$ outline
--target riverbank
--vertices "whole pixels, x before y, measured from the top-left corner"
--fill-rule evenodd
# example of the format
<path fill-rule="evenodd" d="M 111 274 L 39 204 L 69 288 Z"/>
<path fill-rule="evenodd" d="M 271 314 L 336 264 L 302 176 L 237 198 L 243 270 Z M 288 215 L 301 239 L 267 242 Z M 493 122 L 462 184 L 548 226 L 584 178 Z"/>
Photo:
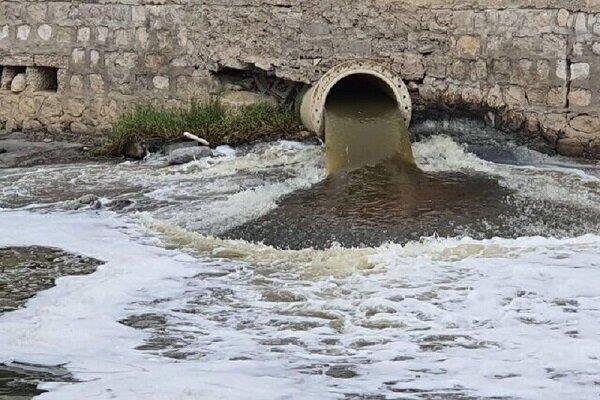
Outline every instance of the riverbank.
<path fill-rule="evenodd" d="M 73 163 L 93 159 L 90 151 L 96 144 L 98 140 L 94 138 L 84 137 L 66 133 L 58 137 L 54 136 L 50 137 L 42 132 L 31 133 L 15 132 L 13 133 L 0 133 L 0 168 L 8 168 L 27 167 L 43 165 Z"/>

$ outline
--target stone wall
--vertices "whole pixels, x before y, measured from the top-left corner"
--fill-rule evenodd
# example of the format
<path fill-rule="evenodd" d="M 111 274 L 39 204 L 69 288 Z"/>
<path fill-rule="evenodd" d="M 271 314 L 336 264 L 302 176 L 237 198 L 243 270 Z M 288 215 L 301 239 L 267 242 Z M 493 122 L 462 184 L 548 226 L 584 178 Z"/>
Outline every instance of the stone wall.
<path fill-rule="evenodd" d="M 172 0 L 14 1 L 0 2 L 0 66 L 28 66 L 26 77 L 34 75 L 36 67 L 57 67 L 58 83 L 56 90 L 35 90 L 35 84 L 18 93 L 0 89 L 0 123 L 8 129 L 47 127 L 50 131 L 68 129 L 80 132 L 106 132 L 115 116 L 137 103 L 181 104 L 194 97 L 204 98 L 223 89 L 214 73 L 224 68 L 265 70 L 287 80 L 312 83 L 340 61 L 358 58 L 378 59 L 400 73 L 411 89 L 414 102 L 423 110 L 438 105 L 478 111 L 491 122 L 522 132 L 543 135 L 563 154 L 600 157 L 600 0 L 367 0 Z"/>
<path fill-rule="evenodd" d="M 1 0 L 0 5 L 0 62 L 5 74 L 16 66 L 26 67 L 27 74 L 37 66 L 57 67 L 57 90 L 36 90 L 29 80 L 24 91 L 16 93 L 5 87 L 0 92 L 0 123 L 8 130 L 46 128 L 52 133 L 67 129 L 82 134 L 106 133 L 116 116 L 136 104 L 156 103 L 167 106 L 175 106 L 194 98 L 205 99 L 214 81 L 209 73 L 202 54 L 206 53 L 207 37 L 202 28 L 204 19 L 200 3 L 181 1 L 63 1 Z"/>

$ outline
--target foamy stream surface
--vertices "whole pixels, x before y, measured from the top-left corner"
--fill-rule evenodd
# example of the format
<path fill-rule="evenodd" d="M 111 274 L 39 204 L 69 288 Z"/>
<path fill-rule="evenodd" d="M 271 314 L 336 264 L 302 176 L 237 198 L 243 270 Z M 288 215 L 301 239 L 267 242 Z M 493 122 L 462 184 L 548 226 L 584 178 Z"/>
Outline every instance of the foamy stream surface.
<path fill-rule="evenodd" d="M 532 236 L 513 239 L 428 238 L 403 244 L 388 243 L 377 248 L 280 250 L 260 244 L 219 239 L 215 235 L 272 211 L 281 197 L 325 179 L 322 147 L 291 142 L 280 142 L 235 150 L 221 147 L 214 157 L 177 167 L 163 167 L 159 158 L 138 163 L 86 164 L 0 171 L 0 246 L 48 245 L 106 261 L 91 275 L 58 279 L 56 287 L 38 294 L 25 308 L 0 316 L 0 363 L 20 362 L 49 365 L 65 364 L 79 383 L 44 383 L 42 399 L 288 399 L 367 398 L 438 399 L 505 398 L 530 399 L 596 399 L 600 393 L 600 238 L 597 225 L 585 220 L 587 233 L 557 237 Z M 520 165 L 500 164 L 480 159 L 447 136 L 434 136 L 413 145 L 417 164 L 426 171 L 455 171 L 491 175 L 503 186 L 526 198 L 555 202 L 597 214 L 600 201 L 600 171 L 595 164 L 579 164 L 516 147 Z M 92 208 L 74 200 L 90 193 L 101 198 Z"/>

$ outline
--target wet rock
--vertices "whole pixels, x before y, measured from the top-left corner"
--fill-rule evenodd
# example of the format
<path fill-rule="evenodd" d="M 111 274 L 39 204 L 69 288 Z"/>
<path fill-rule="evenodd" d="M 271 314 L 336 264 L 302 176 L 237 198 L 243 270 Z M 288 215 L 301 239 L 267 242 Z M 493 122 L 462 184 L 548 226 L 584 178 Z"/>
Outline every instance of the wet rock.
<path fill-rule="evenodd" d="M 92 194 L 88 194 L 76 199 L 65 202 L 65 208 L 68 210 L 78 210 L 84 207 L 88 206 L 92 206 L 92 208 L 100 208 L 102 205 L 98 206 L 98 196 Z"/>
<path fill-rule="evenodd" d="M 122 210 L 134 204 L 135 203 L 131 200 L 127 199 L 117 199 L 119 200 L 114 200 L 110 202 L 109 201 L 108 208 L 113 211 Z"/>
<path fill-rule="evenodd" d="M 576 138 L 564 138 L 558 140 L 557 145 L 557 151 L 562 155 L 573 157 L 579 157 L 583 155 L 585 150 L 585 146 L 581 141 Z"/>
<path fill-rule="evenodd" d="M 133 142 L 135 143 L 130 143 L 126 148 L 124 153 L 126 157 L 136 159 L 143 159 L 146 154 L 146 150 L 143 144 L 138 142 Z"/>
<path fill-rule="evenodd" d="M 272 302 L 278 302 L 289 303 L 306 301 L 308 299 L 304 295 L 286 290 L 279 289 L 277 290 L 266 290 L 262 296 L 264 300 Z"/>
<path fill-rule="evenodd" d="M 12 134 L 6 138 L 0 141 L 0 147 L 6 151 L 0 153 L 0 168 L 26 167 L 45 164 L 65 163 L 77 161 L 88 158 L 82 150 L 82 145 L 77 143 L 57 142 L 30 141 L 26 138 L 22 138 L 19 134 Z"/>
<path fill-rule="evenodd" d="M 600 139 L 596 139 L 590 143 L 590 152 L 592 156 L 592 157 L 599 158 L 600 158 Z"/>
<path fill-rule="evenodd" d="M 329 368 L 325 373 L 326 375 L 334 378 L 343 379 L 350 379 L 356 377 L 358 375 L 352 366 L 340 365 L 334 365 Z"/>
<path fill-rule="evenodd" d="M 7 152 L 7 150 L 3 148 L 0 148 L 0 154 L 3 154 Z"/>
<path fill-rule="evenodd" d="M 24 73 L 20 73 L 15 76 L 12 81 L 11 86 L 11 91 L 14 93 L 19 93 L 24 91 L 26 87 L 26 76 Z"/>
<path fill-rule="evenodd" d="M 144 330 L 145 329 L 164 329 L 167 322 L 164 315 L 155 314 L 147 313 L 149 314 L 133 315 L 128 317 L 118 322 L 124 325 L 132 328 Z"/>
<path fill-rule="evenodd" d="M 32 398 L 46 392 L 37 388 L 40 382 L 75 382 L 75 380 L 69 371 L 60 365 L 54 366 L 49 366 L 17 362 L 0 364 L 0 399 L 23 400 Z"/>
<path fill-rule="evenodd" d="M 212 156 L 212 151 L 209 147 L 203 146 L 198 146 L 194 147 L 188 147 L 177 149 L 171 152 L 169 158 L 169 165 L 178 165 L 188 163 L 197 159 Z"/>
<path fill-rule="evenodd" d="M 0 314 L 18 309 L 24 305 L 28 299 L 34 296 L 37 292 L 51 288 L 58 277 L 73 275 L 82 275 L 92 273 L 101 262 L 94 259 L 67 253 L 61 250 L 34 246 L 34 247 L 0 248 Z"/>
<path fill-rule="evenodd" d="M 167 144 L 163 146 L 162 152 L 170 156 L 173 151 L 184 148 L 192 148 L 197 147 L 199 146 L 198 142 L 192 141 L 182 141 L 184 142 L 179 142 Z"/>

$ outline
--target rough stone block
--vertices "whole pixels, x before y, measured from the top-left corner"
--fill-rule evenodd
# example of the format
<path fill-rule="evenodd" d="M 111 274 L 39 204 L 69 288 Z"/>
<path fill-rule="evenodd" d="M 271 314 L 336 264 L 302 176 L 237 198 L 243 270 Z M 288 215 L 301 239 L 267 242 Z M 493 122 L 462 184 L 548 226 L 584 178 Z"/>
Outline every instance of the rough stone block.
<path fill-rule="evenodd" d="M 75 134 L 85 135 L 90 133 L 91 130 L 90 127 L 85 124 L 84 124 L 80 122 L 76 121 L 71 123 L 69 127 L 71 132 Z"/>
<path fill-rule="evenodd" d="M 10 88 L 13 93 L 19 93 L 24 91 L 27 85 L 26 77 L 25 73 L 18 73 L 12 80 Z"/>
<path fill-rule="evenodd" d="M 21 96 L 18 105 L 18 112 L 23 116 L 27 118 L 31 118 L 35 116 L 37 109 L 34 99 L 30 96 Z"/>
<path fill-rule="evenodd" d="M 328 35 L 330 32 L 330 28 L 328 24 L 322 23 L 318 23 L 314 22 L 316 23 L 310 23 L 304 26 L 303 30 L 302 31 L 305 35 L 310 36 L 319 36 Z"/>
<path fill-rule="evenodd" d="M 0 27 L 0 41 L 2 41 L 9 38 L 9 26 L 7 25 Z"/>
<path fill-rule="evenodd" d="M 459 38 L 456 43 L 456 47 L 459 56 L 463 57 L 474 58 L 480 53 L 481 49 L 481 41 L 478 37 L 466 35 Z"/>
<path fill-rule="evenodd" d="M 569 105 L 580 107 L 585 107 L 591 105 L 592 95 L 591 91 L 584 89 L 579 89 L 577 90 L 573 90 L 568 94 Z"/>
<path fill-rule="evenodd" d="M 98 74 L 90 74 L 88 78 L 90 84 L 90 88 L 93 92 L 100 93 L 104 92 L 105 87 L 104 86 L 104 80 L 102 76 Z"/>
<path fill-rule="evenodd" d="M 563 108 L 566 106 L 567 96 L 567 87 L 554 87 L 556 88 L 551 88 L 548 92 L 546 99 L 548 106 L 555 108 Z"/>
<path fill-rule="evenodd" d="M 584 13 L 578 13 L 575 19 L 575 32 L 580 35 L 588 32 L 587 21 L 587 15 Z"/>
<path fill-rule="evenodd" d="M 43 24 L 38 27 L 37 32 L 39 38 L 44 41 L 48 41 L 51 38 L 52 34 L 52 28 L 51 26 L 47 24 Z"/>
<path fill-rule="evenodd" d="M 563 27 L 567 27 L 569 20 L 570 14 L 568 10 L 562 9 L 558 11 L 557 20 L 557 22 L 558 26 Z"/>
<path fill-rule="evenodd" d="M 238 109 L 242 107 L 254 105 L 261 103 L 266 103 L 276 105 L 277 101 L 270 96 L 252 92 L 246 91 L 229 91 L 223 93 L 220 98 L 221 104 L 225 107 L 231 109 Z"/>
<path fill-rule="evenodd" d="M 44 1 L 40 3 L 32 3 L 27 6 L 27 17 L 29 21 L 37 23 L 44 21 L 46 19 L 47 9 L 47 5 Z"/>
<path fill-rule="evenodd" d="M 23 120 L 22 128 L 24 132 L 30 132 L 39 131 L 43 129 L 43 125 L 38 121 L 36 120 L 25 120 L 24 122 Z"/>
<path fill-rule="evenodd" d="M 88 27 L 82 27 L 77 30 L 77 41 L 83 43 L 85 43 L 89 41 L 91 37 L 91 29 Z"/>
<path fill-rule="evenodd" d="M 108 36 L 108 28 L 103 26 L 100 26 L 96 28 L 96 39 L 98 43 L 106 43 Z"/>
<path fill-rule="evenodd" d="M 83 76 L 79 75 L 73 75 L 70 79 L 70 89 L 72 92 L 79 93 L 83 91 L 84 87 L 84 83 Z"/>
<path fill-rule="evenodd" d="M 584 155 L 585 151 L 585 146 L 580 139 L 567 137 L 558 140 L 556 147 L 559 154 L 571 157 L 579 157 Z"/>
<path fill-rule="evenodd" d="M 24 41 L 28 40 L 30 34 L 31 28 L 29 25 L 22 25 L 17 28 L 17 39 Z"/>
<path fill-rule="evenodd" d="M 164 76 L 155 76 L 152 81 L 155 89 L 163 90 L 167 90 L 169 87 L 169 83 L 170 81 L 168 77 Z"/>
<path fill-rule="evenodd" d="M 82 99 L 68 99 L 63 105 L 64 111 L 66 114 L 74 117 L 78 117 L 82 116 L 85 109 L 85 105 Z"/>
<path fill-rule="evenodd" d="M 600 134 L 600 117 L 596 117 L 587 115 L 583 115 L 573 118 L 568 124 L 575 130 L 583 133 L 592 134 Z"/>
<path fill-rule="evenodd" d="M 92 66 L 96 66 L 99 64 L 100 60 L 100 53 L 96 50 L 91 50 L 90 53 L 90 65 Z"/>
<path fill-rule="evenodd" d="M 590 65 L 587 63 L 573 63 L 575 64 L 571 64 L 571 79 L 572 81 L 579 80 L 584 80 L 589 78 L 590 76 Z"/>
<path fill-rule="evenodd" d="M 83 49 L 77 48 L 72 51 L 72 59 L 73 63 L 78 64 L 80 64 L 84 63 L 85 59 L 85 50 Z"/>
<path fill-rule="evenodd" d="M 507 105 L 511 107 L 519 109 L 525 107 L 528 103 L 527 97 L 523 88 L 518 86 L 510 86 L 504 90 L 504 100 Z"/>

